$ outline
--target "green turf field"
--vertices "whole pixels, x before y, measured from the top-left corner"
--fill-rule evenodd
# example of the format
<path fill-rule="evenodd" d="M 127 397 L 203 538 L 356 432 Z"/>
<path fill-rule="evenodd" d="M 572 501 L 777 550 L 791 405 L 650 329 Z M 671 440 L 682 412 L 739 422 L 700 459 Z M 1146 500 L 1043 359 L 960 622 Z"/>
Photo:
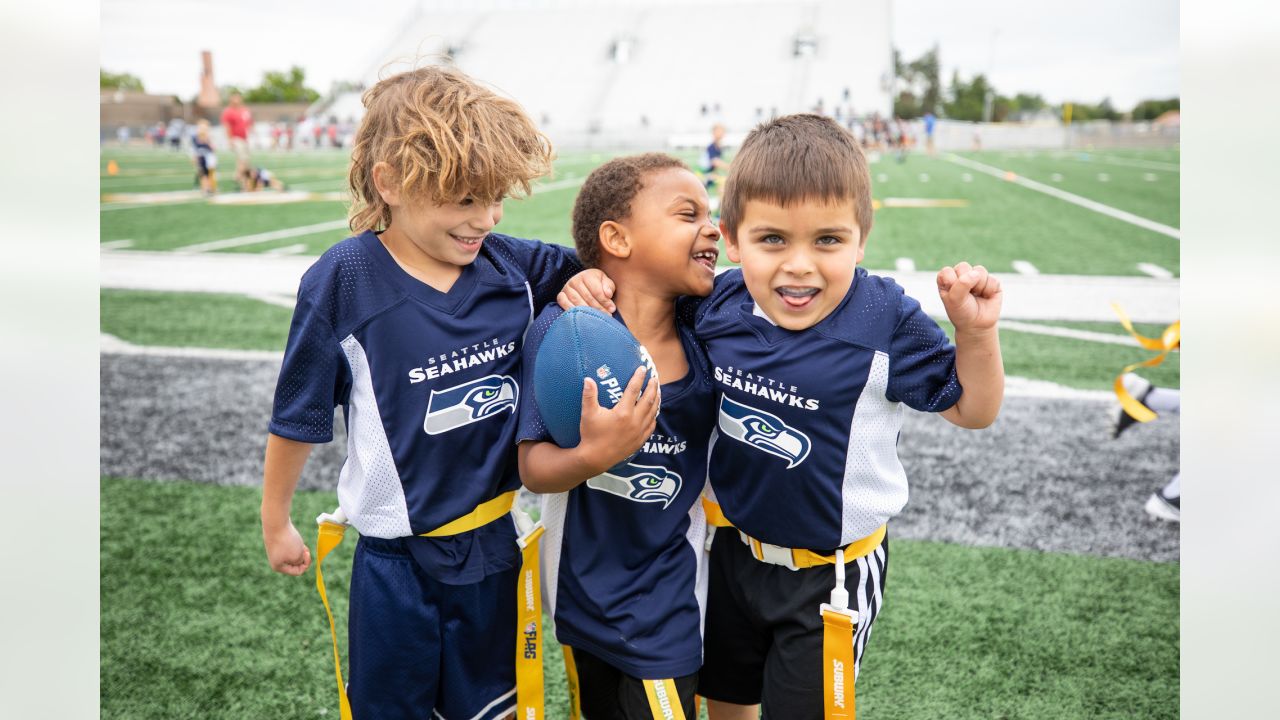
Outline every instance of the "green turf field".
<path fill-rule="evenodd" d="M 875 198 L 951 199 L 967 201 L 968 206 L 951 208 L 883 208 L 877 212 L 864 263 L 871 269 L 893 268 L 898 258 L 910 258 L 919 269 L 934 269 L 966 258 L 998 272 L 1011 272 L 1015 259 L 1030 262 L 1044 274 L 1139 275 L 1138 263 L 1150 263 L 1177 275 L 1180 269 L 1178 240 L 954 164 L 943 154 L 933 158 L 917 153 L 901 164 L 887 154 L 870 165 Z M 170 203 L 137 198 L 137 193 L 172 193 L 192 190 L 193 178 L 189 159 L 183 154 L 159 150 L 107 148 L 101 153 L 101 237 L 104 242 L 131 241 L 130 250 L 163 250 L 343 220 L 343 202 L 326 200 L 254 206 L 213 204 L 201 199 Z M 1154 154 L 1111 150 L 1104 154 L 1057 152 L 963 154 L 986 164 L 1012 171 L 1096 201 L 1176 228 L 1178 224 L 1179 176 L 1177 150 Z M 610 155 L 597 153 L 568 153 L 556 162 L 554 177 L 544 180 L 529 199 L 507 201 L 501 232 L 570 244 L 570 212 L 580 179 Z M 348 159 L 343 152 L 258 153 L 253 161 L 277 173 L 293 191 L 332 192 L 344 190 Z M 234 252 L 262 252 L 303 244 L 302 253 L 317 254 L 346 235 L 340 228 L 241 245 Z M 235 188 L 226 172 L 219 183 L 224 195 Z M 119 164 L 119 174 L 110 177 L 104 168 L 111 159 Z M 228 154 L 220 159 L 222 167 L 231 168 L 235 159 Z M 1098 173 L 1107 173 L 1107 182 L 1098 181 Z M 1059 182 L 1050 180 L 1055 172 L 1064 178 Z"/>
<path fill-rule="evenodd" d="M 283 351 L 292 313 L 291 309 L 236 295 L 111 290 L 101 290 L 101 331 L 137 345 Z M 1103 390 L 1110 388 L 1115 375 L 1127 364 L 1147 359 L 1154 354 L 1138 348 L 1033 334 L 1004 328 L 1000 334 L 1006 373 L 1079 388 Z M 1143 369 L 1142 374 L 1160 387 L 1179 387 L 1179 355 L 1173 352 L 1161 367 Z M 1118 323 L 1056 322 L 1047 325 L 1119 335 L 1125 333 Z M 1148 336 L 1158 336 L 1163 326 L 1139 323 L 1134 328 Z M 944 317 L 938 320 L 949 333 L 954 333 Z"/>
<path fill-rule="evenodd" d="M 859 714 L 878 720 L 930 718 L 1174 718 L 1178 716 L 1178 565 L 1014 550 L 894 540 L 885 610 L 877 622 L 858 683 Z M 291 718 L 337 717 L 328 629 L 310 571 L 300 579 L 273 574 L 266 565 L 258 521 L 258 489 L 103 478 L 101 488 L 101 717 L 109 720 Z M 548 718 L 566 718 L 567 695 L 559 649 L 551 640 L 546 651 Z M 344 618 L 353 536 L 326 563 L 330 594 L 339 618 Z M 336 505 L 333 493 L 301 492 L 294 501 L 294 522 L 312 544 L 315 515 Z"/>

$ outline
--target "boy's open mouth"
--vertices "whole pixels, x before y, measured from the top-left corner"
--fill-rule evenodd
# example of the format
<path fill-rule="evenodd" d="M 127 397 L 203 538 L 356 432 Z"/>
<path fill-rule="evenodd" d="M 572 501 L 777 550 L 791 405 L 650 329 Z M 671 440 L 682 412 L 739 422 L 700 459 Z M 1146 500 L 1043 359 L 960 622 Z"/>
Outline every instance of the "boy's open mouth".
<path fill-rule="evenodd" d="M 803 308 L 810 304 L 819 292 L 818 288 L 814 287 L 782 286 L 775 289 L 784 304 L 791 308 L 798 309 Z"/>
<path fill-rule="evenodd" d="M 718 250 L 713 248 L 696 252 L 691 256 L 694 262 L 701 265 L 713 273 L 714 273 L 718 255 Z"/>
<path fill-rule="evenodd" d="M 470 237 L 465 237 L 450 233 L 451 238 L 465 249 L 469 251 L 478 249 L 483 240 L 485 235 Z"/>

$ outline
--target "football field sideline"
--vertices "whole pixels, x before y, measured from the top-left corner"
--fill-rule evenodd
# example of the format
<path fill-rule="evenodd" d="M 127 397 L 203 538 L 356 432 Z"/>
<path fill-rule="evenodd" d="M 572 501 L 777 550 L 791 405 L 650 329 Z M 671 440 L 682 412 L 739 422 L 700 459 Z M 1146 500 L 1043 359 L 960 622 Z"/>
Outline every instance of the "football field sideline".
<path fill-rule="evenodd" d="M 312 256 L 235 253 L 183 253 L 105 250 L 101 253 L 100 286 L 106 289 L 228 293 L 247 295 L 295 295 L 301 275 L 316 261 Z M 1170 323 L 1179 318 L 1179 282 L 1177 278 L 999 273 L 1004 293 L 1003 320 L 1115 321 L 1111 303 L 1119 303 L 1134 322 Z M 923 271 L 873 270 L 875 274 L 893 278 L 933 316 L 946 316 L 936 290 L 936 273 Z"/>

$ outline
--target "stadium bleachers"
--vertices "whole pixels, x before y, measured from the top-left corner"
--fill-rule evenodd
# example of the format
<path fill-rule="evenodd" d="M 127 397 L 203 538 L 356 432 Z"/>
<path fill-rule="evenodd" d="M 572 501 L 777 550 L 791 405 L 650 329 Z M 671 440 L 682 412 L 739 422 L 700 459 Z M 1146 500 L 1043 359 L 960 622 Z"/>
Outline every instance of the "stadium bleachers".
<path fill-rule="evenodd" d="M 891 106 L 890 6 L 888 0 L 812 0 L 804 3 L 773 0 L 638 0 L 588 3 L 565 0 L 544 0 L 528 2 L 482 2 L 429 6 L 416 10 L 383 46 L 384 50 L 361 78 L 367 87 L 389 73 L 449 58 L 467 72 L 519 100 L 530 114 L 559 144 L 585 146 L 651 144 L 684 133 L 705 132 L 712 122 L 721 121 L 731 130 L 744 130 L 767 116 L 813 109 L 820 101 L 827 112 L 888 113 Z M 359 92 L 350 92 L 328 100 L 324 113 L 344 117 L 360 117 Z"/>

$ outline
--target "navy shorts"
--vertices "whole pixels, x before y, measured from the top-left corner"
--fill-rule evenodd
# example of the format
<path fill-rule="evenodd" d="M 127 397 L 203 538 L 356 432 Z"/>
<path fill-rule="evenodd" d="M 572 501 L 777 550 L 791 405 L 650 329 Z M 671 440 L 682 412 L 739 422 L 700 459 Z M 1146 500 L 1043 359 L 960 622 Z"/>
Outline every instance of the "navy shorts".
<path fill-rule="evenodd" d="M 409 539 L 383 539 L 361 536 L 355 552 L 350 589 L 349 630 L 349 695 L 354 720 L 385 720 L 442 718 L 446 720 L 490 720 L 511 714 L 515 709 L 516 589 L 519 567 L 494 573 L 473 584 L 453 585 L 440 582 L 424 571 L 405 546 Z"/>

